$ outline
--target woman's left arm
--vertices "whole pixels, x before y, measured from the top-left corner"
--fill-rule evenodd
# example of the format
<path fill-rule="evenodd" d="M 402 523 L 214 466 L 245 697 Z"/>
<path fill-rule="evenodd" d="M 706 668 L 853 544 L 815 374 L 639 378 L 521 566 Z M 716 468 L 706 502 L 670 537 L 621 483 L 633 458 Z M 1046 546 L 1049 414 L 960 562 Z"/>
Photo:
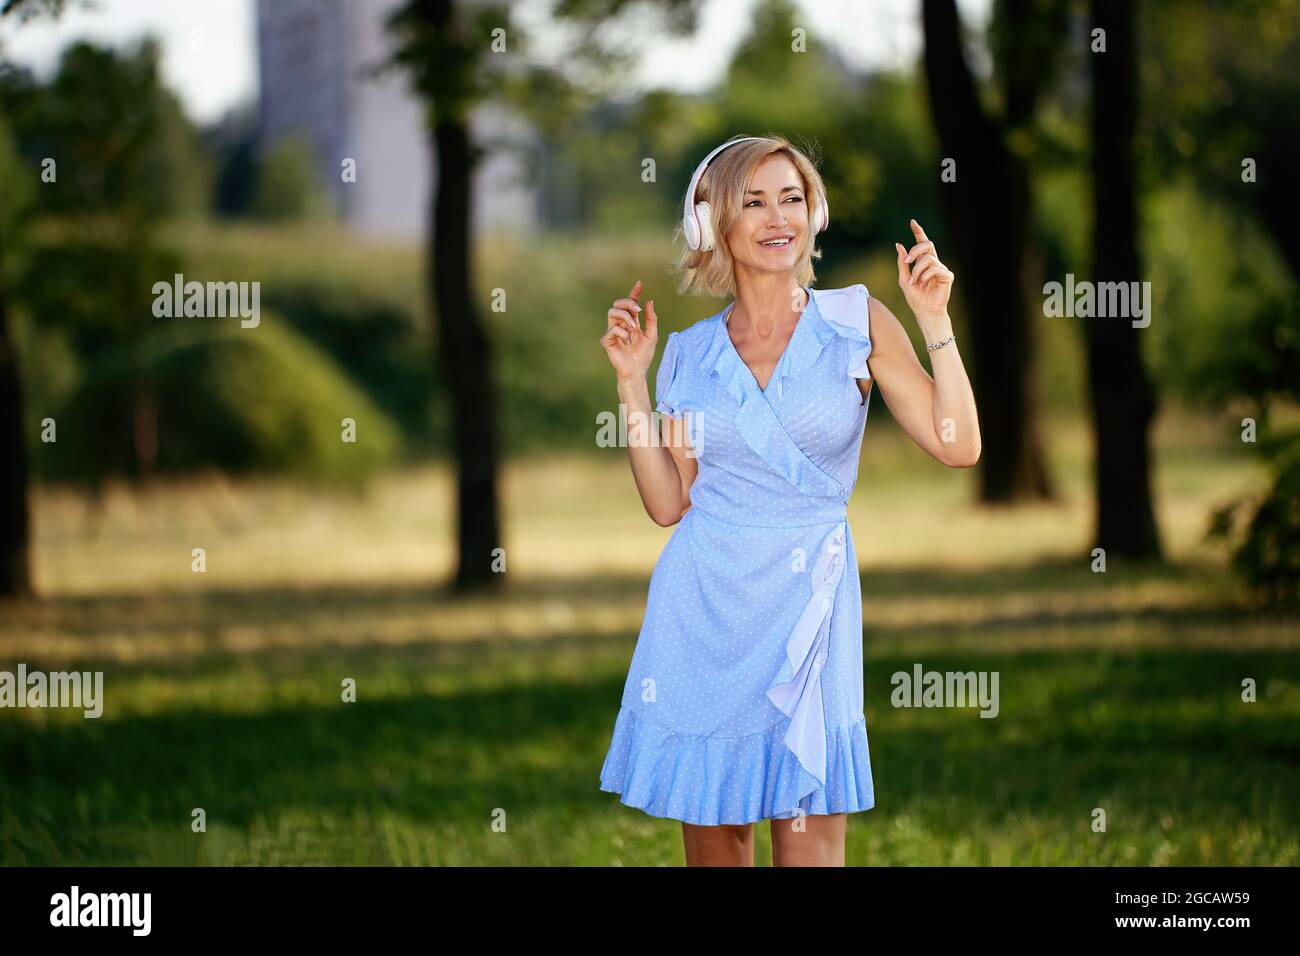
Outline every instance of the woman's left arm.
<path fill-rule="evenodd" d="M 898 318 L 875 297 L 869 298 L 869 317 L 872 348 L 867 361 L 874 381 L 878 382 L 890 412 L 914 441 L 931 456 L 950 467 L 972 467 L 979 459 L 981 443 L 975 399 L 955 341 L 929 352 L 934 378 L 926 372 Z M 915 220 L 910 221 L 917 242 L 910 251 L 896 244 L 899 283 L 927 344 L 937 344 L 953 334 L 947 306 L 955 275 L 938 259 L 933 245 Z"/>

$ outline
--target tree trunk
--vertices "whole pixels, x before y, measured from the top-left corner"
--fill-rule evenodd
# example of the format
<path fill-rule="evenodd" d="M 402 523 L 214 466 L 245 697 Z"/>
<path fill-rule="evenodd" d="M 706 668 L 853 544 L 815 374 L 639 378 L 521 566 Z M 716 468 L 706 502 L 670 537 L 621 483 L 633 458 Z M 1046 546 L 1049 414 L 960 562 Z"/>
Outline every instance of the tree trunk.
<path fill-rule="evenodd" d="M 1086 318 L 1090 399 L 1095 434 L 1096 544 L 1108 554 L 1139 558 L 1160 558 L 1160 548 L 1152 503 L 1148 433 L 1155 409 L 1155 396 L 1142 362 L 1139 333 L 1127 317 Z M 1139 245 L 1135 147 L 1137 97 L 1136 8 L 1131 4 L 1092 0 L 1092 25 L 1105 30 L 1106 52 L 1093 53 L 1092 131 L 1094 195 L 1093 263 L 1095 283 L 1139 281 L 1142 274 Z"/>
<path fill-rule="evenodd" d="M 10 329 L 8 306 L 4 280 L 3 248 L 0 248 L 0 598 L 24 597 L 32 593 L 30 566 L 30 533 L 31 525 L 28 495 L 28 472 L 25 444 L 25 422 L 17 356 Z"/>
<path fill-rule="evenodd" d="M 438 337 L 437 355 L 450 393 L 458 484 L 458 563 L 453 586 L 461 590 L 496 586 L 502 576 L 494 571 L 495 549 L 501 546 L 497 485 L 498 460 L 496 399 L 491 344 L 471 298 L 471 278 L 473 274 L 470 214 L 472 147 L 464 118 L 440 113 L 433 132 L 437 162 L 433 238 L 429 248 Z"/>
<path fill-rule="evenodd" d="M 1300 191 L 1295 188 L 1292 170 L 1294 157 L 1300 154 L 1300 125 L 1292 110 L 1269 110 L 1268 115 L 1259 115 L 1278 99 L 1261 97 L 1259 101 L 1233 111 L 1242 122 L 1250 128 L 1255 139 L 1249 154 L 1257 160 L 1256 183 L 1247 187 L 1247 195 L 1255 199 L 1254 209 L 1269 232 L 1294 276 L 1300 280 L 1300 233 L 1295 226 L 1300 216 Z M 1232 187 L 1236 199 L 1242 186 L 1239 180 Z M 1284 90 L 1277 98 L 1294 94 Z"/>
<path fill-rule="evenodd" d="M 1031 250 L 1032 201 L 1027 163 L 1008 149 L 1002 127 L 984 111 L 961 44 L 961 24 L 953 0 L 926 0 L 923 6 L 924 60 L 930 109 L 944 156 L 956 160 L 956 182 L 942 182 L 940 190 L 954 245 L 951 256 L 962 284 L 963 301 L 970 311 L 972 376 L 978 391 L 983 442 L 979 468 L 979 499 L 988 504 L 1053 497 L 1038 427 L 1033 314 L 1041 299 L 1036 294 L 1038 264 Z M 1017 102 L 1032 102 L 1033 93 L 1016 97 Z"/>

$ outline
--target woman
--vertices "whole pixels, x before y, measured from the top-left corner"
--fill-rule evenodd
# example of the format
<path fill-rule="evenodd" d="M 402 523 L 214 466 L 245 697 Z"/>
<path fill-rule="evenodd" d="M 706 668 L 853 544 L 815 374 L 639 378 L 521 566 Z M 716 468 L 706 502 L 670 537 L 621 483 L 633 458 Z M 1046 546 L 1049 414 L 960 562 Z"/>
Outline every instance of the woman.
<path fill-rule="evenodd" d="M 773 865 L 843 865 L 846 816 L 875 806 L 863 706 L 861 589 L 854 540 L 844 515 L 854 485 L 872 383 L 878 381 L 889 409 L 919 446 L 946 466 L 969 467 L 979 459 L 980 441 L 974 398 L 956 347 L 947 306 L 954 277 L 914 219 L 912 248 L 896 244 L 898 281 L 930 350 L 934 379 L 922 367 L 899 320 L 861 284 L 838 290 L 812 290 L 815 235 L 829 224 L 822 180 L 808 157 L 781 137 L 738 137 L 709 153 L 692 178 L 684 206 L 683 291 L 735 296 L 729 308 L 668 337 L 656 380 L 656 410 L 663 414 L 661 437 L 629 440 L 629 463 L 646 511 L 660 526 L 678 525 L 653 570 L 644 620 L 600 778 L 600 789 L 621 794 L 621 803 L 682 822 L 687 865 L 753 865 L 753 823 L 771 818 Z M 602 341 L 630 422 L 651 416 L 647 374 L 659 337 L 653 298 L 640 323 L 642 283 L 637 281 L 627 297 L 614 301 Z"/>

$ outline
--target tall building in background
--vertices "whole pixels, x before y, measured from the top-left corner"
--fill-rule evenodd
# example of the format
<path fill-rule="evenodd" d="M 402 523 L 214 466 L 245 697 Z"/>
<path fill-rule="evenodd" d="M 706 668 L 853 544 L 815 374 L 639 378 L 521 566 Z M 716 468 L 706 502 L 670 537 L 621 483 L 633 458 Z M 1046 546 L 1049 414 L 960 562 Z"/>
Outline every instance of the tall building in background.
<path fill-rule="evenodd" d="M 257 0 L 257 27 L 260 74 L 259 137 L 263 148 L 288 135 L 299 135 L 309 146 L 322 183 L 331 193 L 342 219 L 361 236 L 415 240 L 425 234 L 436 167 L 419 99 L 413 94 L 406 71 L 396 68 L 374 76 L 374 69 L 391 59 L 394 43 L 384 24 L 401 0 Z M 531 234 L 539 227 L 537 188 L 527 183 L 522 162 L 510 151 L 493 149 L 477 168 L 471 218 L 475 232 L 503 229 Z M 534 142 L 532 131 L 499 108 L 481 107 L 470 122 L 475 141 L 482 144 L 501 138 Z M 340 175 L 344 158 L 356 159 L 358 181 L 345 184 Z"/>

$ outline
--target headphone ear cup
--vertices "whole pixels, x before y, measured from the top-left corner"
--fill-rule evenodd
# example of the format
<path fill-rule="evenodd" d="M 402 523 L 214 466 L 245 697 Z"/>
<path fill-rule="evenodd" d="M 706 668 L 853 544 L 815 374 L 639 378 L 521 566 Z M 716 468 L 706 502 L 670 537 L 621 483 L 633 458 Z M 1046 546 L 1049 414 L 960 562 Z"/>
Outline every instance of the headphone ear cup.
<path fill-rule="evenodd" d="M 711 219 L 711 210 L 708 202 L 704 201 L 696 204 L 695 209 L 695 217 L 699 227 L 700 242 L 697 251 L 708 251 L 714 249 L 714 236 Z"/>
<path fill-rule="evenodd" d="M 698 225 L 693 213 L 683 216 L 683 236 L 688 247 L 692 250 L 697 250 L 699 246 L 699 242 L 700 238 Z"/>
<path fill-rule="evenodd" d="M 827 202 L 824 193 L 819 192 L 818 197 L 820 200 L 817 213 L 815 217 L 816 223 L 815 222 L 814 232 L 819 232 L 824 231 L 827 227 L 829 218 Z"/>

